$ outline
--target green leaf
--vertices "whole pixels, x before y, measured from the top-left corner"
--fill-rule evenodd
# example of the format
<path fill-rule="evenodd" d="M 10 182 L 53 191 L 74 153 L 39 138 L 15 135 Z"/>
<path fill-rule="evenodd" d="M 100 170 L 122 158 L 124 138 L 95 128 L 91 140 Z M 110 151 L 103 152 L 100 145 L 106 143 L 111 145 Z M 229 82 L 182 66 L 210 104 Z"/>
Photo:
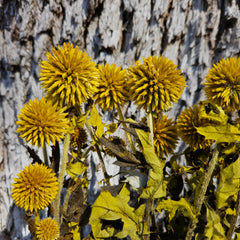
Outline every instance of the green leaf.
<path fill-rule="evenodd" d="M 70 161 L 67 166 L 66 170 L 68 175 L 72 178 L 76 178 L 75 177 L 82 174 L 87 168 L 84 164 L 85 163 L 79 162 L 72 163 L 74 162 L 72 161 Z"/>
<path fill-rule="evenodd" d="M 142 193 L 140 197 L 145 199 L 149 198 L 153 199 L 154 198 L 158 198 L 165 197 L 166 195 L 166 185 L 164 181 L 163 180 L 163 168 L 165 164 L 165 162 L 164 162 L 158 158 L 150 142 L 150 133 L 140 129 L 135 129 L 137 133 L 143 147 L 143 152 L 146 162 L 150 165 L 151 169 L 149 171 L 149 177 L 146 188 L 144 188 Z"/>
<path fill-rule="evenodd" d="M 204 136 L 205 136 L 206 139 L 210 139 L 214 140 L 218 143 L 225 142 L 229 142 L 229 143 L 233 142 L 240 141 L 240 131 L 238 126 L 236 126 L 232 125 L 228 123 L 224 125 L 214 125 L 202 127 L 196 127 L 198 133 Z"/>
<path fill-rule="evenodd" d="M 222 240 L 226 239 L 224 230 L 220 220 L 221 220 L 219 215 L 209 206 L 207 206 L 207 224 L 204 231 L 204 236 L 199 237 L 195 238 L 198 240 L 202 239 L 211 240 Z"/>
<path fill-rule="evenodd" d="M 95 133 L 98 138 L 100 138 L 103 134 L 104 130 L 104 126 L 105 126 L 97 110 L 95 105 L 93 105 L 90 115 L 90 117 L 87 121 L 92 127 L 96 128 L 96 129 Z"/>
<path fill-rule="evenodd" d="M 238 157 L 238 159 L 234 162 L 225 168 L 221 169 L 219 182 L 216 194 L 217 206 L 218 209 L 227 206 L 227 200 L 230 196 L 234 198 L 232 199 L 236 201 L 237 197 L 237 194 L 239 190 L 240 184 L 240 157 Z"/>
<path fill-rule="evenodd" d="M 156 209 L 160 214 L 161 212 L 161 210 L 166 210 L 169 214 L 169 220 L 171 221 L 174 216 L 175 216 L 176 212 L 176 211 L 181 212 L 184 216 L 189 218 L 191 219 L 195 219 L 196 217 L 196 215 L 193 207 L 185 198 L 181 198 L 179 201 L 175 201 L 170 199 L 160 201 L 157 206 Z"/>
<path fill-rule="evenodd" d="M 145 205 L 142 205 L 136 210 L 128 205 L 130 198 L 130 192 L 125 183 L 119 194 L 115 198 L 107 191 L 102 191 L 92 206 L 92 210 L 89 222 L 91 225 L 94 237 L 97 238 L 108 238 L 113 237 L 124 238 L 130 236 L 131 239 L 140 240 L 143 234 L 148 234 L 146 221 L 144 221 Z M 118 229 L 114 226 L 113 222 L 117 222 L 119 227 Z"/>

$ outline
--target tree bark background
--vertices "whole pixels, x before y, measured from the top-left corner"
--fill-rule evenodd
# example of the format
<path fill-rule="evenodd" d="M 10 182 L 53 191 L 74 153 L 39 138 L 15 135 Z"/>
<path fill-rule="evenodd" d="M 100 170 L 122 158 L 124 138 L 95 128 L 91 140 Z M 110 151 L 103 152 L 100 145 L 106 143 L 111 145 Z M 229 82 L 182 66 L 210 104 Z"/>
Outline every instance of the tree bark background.
<path fill-rule="evenodd" d="M 26 223 L 23 218 L 24 212 L 14 207 L 10 194 L 11 184 L 18 171 L 30 163 L 29 157 L 16 133 L 16 117 L 25 102 L 34 97 L 42 97 L 42 91 L 38 83 L 39 74 L 39 65 L 44 58 L 47 51 L 51 51 L 52 47 L 67 41 L 71 42 L 90 55 L 96 63 L 115 63 L 124 67 L 134 64 L 134 61 L 150 55 L 163 55 L 174 61 L 185 75 L 188 85 L 180 100 L 168 114 L 175 118 L 182 108 L 191 105 L 204 97 L 202 85 L 209 68 L 220 59 L 232 56 L 240 56 L 240 0 L 62 0 L 0 0 L 0 239 L 29 239 Z M 130 112 L 136 111 L 133 107 Z"/>

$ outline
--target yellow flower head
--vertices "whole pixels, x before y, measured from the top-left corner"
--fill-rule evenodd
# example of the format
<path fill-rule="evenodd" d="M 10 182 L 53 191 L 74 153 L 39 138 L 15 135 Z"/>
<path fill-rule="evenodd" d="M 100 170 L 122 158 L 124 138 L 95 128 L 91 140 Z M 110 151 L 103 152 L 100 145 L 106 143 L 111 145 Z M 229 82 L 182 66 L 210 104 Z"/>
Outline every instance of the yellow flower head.
<path fill-rule="evenodd" d="M 53 103 L 57 102 L 61 106 L 66 106 L 71 107 L 76 105 L 81 105 L 82 102 L 86 102 L 90 98 L 91 98 L 96 89 L 96 85 L 98 76 L 97 70 L 95 66 L 96 65 L 86 53 L 79 50 L 77 46 L 73 48 L 73 44 L 69 43 L 68 44 L 64 43 L 62 49 L 59 45 L 57 49 L 53 48 L 53 56 L 49 53 L 46 54 L 48 61 L 43 61 L 41 67 L 40 77 L 41 84 L 47 93 L 46 97 L 52 99 Z"/>
<path fill-rule="evenodd" d="M 205 88 L 204 88 L 207 98 L 211 101 L 219 105 L 223 108 L 228 112 L 231 113 L 236 110 L 240 110 L 240 58 L 228 58 L 224 60 L 222 58 L 219 63 L 214 64 L 213 68 L 209 70 L 209 74 L 206 77 Z"/>
<path fill-rule="evenodd" d="M 87 142 L 87 133 L 85 129 L 80 127 L 75 126 L 77 127 L 74 128 L 74 132 L 71 136 L 71 147 L 81 149 L 83 145 Z"/>
<path fill-rule="evenodd" d="M 177 128 L 175 126 L 173 121 L 166 116 L 164 116 L 160 119 L 154 119 L 153 124 L 154 137 L 154 141 L 155 151 L 157 155 L 162 157 L 163 155 L 167 156 L 168 154 L 173 153 L 173 152 L 176 147 L 178 140 Z"/>
<path fill-rule="evenodd" d="M 58 183 L 57 178 L 50 168 L 42 164 L 35 163 L 34 165 L 31 164 L 23 169 L 19 174 L 17 174 L 18 178 L 14 178 L 15 183 L 12 184 L 13 187 L 12 192 L 12 197 L 14 201 L 17 206 L 31 212 L 41 210 L 47 207 L 55 198 L 58 191 Z"/>
<path fill-rule="evenodd" d="M 205 126 L 212 124 L 206 120 L 208 119 L 199 119 L 199 112 L 200 108 L 198 105 L 194 105 L 193 108 L 190 107 L 181 112 L 181 113 L 178 118 L 177 123 L 178 130 L 179 134 L 183 141 L 185 141 L 191 148 L 196 149 L 203 149 L 209 146 L 213 143 L 213 140 L 206 140 L 204 136 L 198 133 L 196 127 Z"/>
<path fill-rule="evenodd" d="M 49 218 L 41 220 L 39 224 L 36 228 L 36 232 L 37 238 L 39 240 L 54 240 L 58 238 L 59 236 L 60 231 L 58 222 L 56 220 Z"/>
<path fill-rule="evenodd" d="M 110 65 L 108 63 L 104 65 L 99 65 L 98 68 L 100 77 L 99 78 L 99 82 L 96 93 L 95 93 L 94 97 L 98 106 L 104 110 L 110 109 L 109 110 L 111 111 L 112 109 L 117 107 L 117 105 L 121 105 L 125 103 L 126 102 L 128 97 L 128 93 L 126 89 L 127 85 L 126 84 L 127 75 L 126 70 L 121 70 L 121 66 L 117 67 L 116 64 Z"/>
<path fill-rule="evenodd" d="M 154 56 L 154 57 L 151 56 L 143 60 L 143 63 L 136 61 L 135 65 L 128 68 L 129 75 L 131 82 L 130 93 L 132 98 L 139 106 L 144 108 L 147 112 L 151 112 L 157 114 L 165 110 L 167 110 L 172 106 L 172 102 L 177 102 L 181 95 L 184 89 L 185 85 L 185 80 L 180 70 L 175 69 L 177 66 L 171 61 L 166 58 Z"/>
<path fill-rule="evenodd" d="M 69 120 L 66 117 L 67 113 L 64 113 L 64 109 L 58 109 L 56 105 L 53 106 L 51 101 L 47 101 L 45 97 L 40 100 L 36 98 L 34 100 L 30 100 L 28 104 L 25 104 L 23 109 L 21 109 L 21 113 L 18 116 L 19 121 L 16 122 L 19 126 L 17 130 L 18 133 L 21 133 L 20 137 L 24 139 L 26 142 L 30 142 L 32 145 L 44 147 L 44 143 L 50 144 L 50 140 L 54 146 L 56 141 L 60 141 L 60 139 L 64 138 L 64 133 L 66 133 L 68 128 L 68 124 Z"/>

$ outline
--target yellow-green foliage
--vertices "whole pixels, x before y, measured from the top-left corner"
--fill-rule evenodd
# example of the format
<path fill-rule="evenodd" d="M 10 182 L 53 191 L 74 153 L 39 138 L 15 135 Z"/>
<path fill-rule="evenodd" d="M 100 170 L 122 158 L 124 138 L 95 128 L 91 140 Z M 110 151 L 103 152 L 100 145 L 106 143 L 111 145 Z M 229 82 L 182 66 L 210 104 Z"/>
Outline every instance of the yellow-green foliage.
<path fill-rule="evenodd" d="M 106 64 L 99 66 L 84 52 L 70 44 L 64 44 L 53 50 L 53 54 L 47 53 L 47 61 L 42 61 L 41 80 L 47 99 L 29 101 L 20 112 L 17 130 L 26 141 L 43 149 L 43 161 L 30 146 L 26 146 L 33 163 L 14 179 L 12 195 L 16 205 L 26 210 L 26 217 L 33 239 L 40 238 L 55 240 L 60 233 L 59 240 L 124 239 L 129 238 L 133 240 L 154 239 L 207 239 L 211 240 L 226 239 L 230 240 L 235 232 L 238 237 L 240 230 L 235 227 L 240 210 L 240 143 L 240 116 L 238 115 L 240 90 L 238 86 L 240 75 L 235 69 L 240 66 L 240 58 L 222 60 L 209 71 L 205 88 L 207 100 L 195 104 L 183 110 L 178 117 L 177 122 L 167 117 L 164 111 L 169 109 L 180 97 L 186 85 L 184 76 L 173 62 L 160 56 L 150 56 L 125 69 L 120 66 Z M 137 104 L 139 109 L 145 110 L 146 117 L 141 120 L 126 119 L 121 108 L 127 101 Z M 46 238 L 40 224 L 40 211 L 43 207 L 56 224 L 53 230 L 46 228 Z M 120 166 L 118 185 L 111 185 L 112 174 L 105 168 L 110 155 L 115 160 L 114 164 Z M 99 193 L 93 192 L 91 187 L 97 182 L 88 174 L 95 170 L 104 172 L 99 180 Z M 177 141 L 180 137 L 188 147 L 182 152 L 176 152 Z M 106 110 L 111 111 L 112 121 L 105 122 L 101 114 Z M 40 173 L 38 165 L 46 169 L 46 174 Z M 65 136 L 63 151 L 59 146 Z M 66 187 L 66 193 L 62 202 L 62 191 Z M 52 153 L 48 152 L 46 145 L 51 145 Z M 95 194 L 95 202 L 87 202 Z M 90 168 L 97 162 L 96 168 Z"/>

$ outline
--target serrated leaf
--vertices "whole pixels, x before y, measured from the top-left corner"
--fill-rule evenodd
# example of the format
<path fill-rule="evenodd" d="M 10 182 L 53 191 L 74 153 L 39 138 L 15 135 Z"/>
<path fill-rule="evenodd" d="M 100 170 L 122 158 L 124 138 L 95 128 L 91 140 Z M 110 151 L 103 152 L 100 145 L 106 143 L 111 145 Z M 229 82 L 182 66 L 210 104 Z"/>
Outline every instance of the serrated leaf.
<path fill-rule="evenodd" d="M 163 179 L 163 168 L 165 164 L 163 161 L 158 158 L 150 142 L 150 133 L 148 132 L 143 131 L 145 130 L 136 129 L 136 131 L 141 142 L 143 148 L 143 152 L 146 162 L 150 165 L 151 169 L 149 171 L 149 177 L 146 188 L 144 188 L 142 193 L 140 197 L 145 199 L 149 198 L 153 199 L 154 198 L 160 198 L 166 196 L 166 184 L 164 184 Z"/>
<path fill-rule="evenodd" d="M 225 233 L 222 225 L 220 220 L 221 220 L 219 215 L 209 206 L 207 206 L 207 224 L 204 231 L 204 239 L 211 240 L 222 240 L 226 239 L 225 237 Z M 201 239 L 203 239 L 202 237 Z"/>
<path fill-rule="evenodd" d="M 105 126 L 97 110 L 95 105 L 93 105 L 90 115 L 89 119 L 87 121 L 91 126 L 96 128 L 96 129 L 95 133 L 98 138 L 100 138 L 103 134 L 104 130 L 104 126 Z"/>
<path fill-rule="evenodd" d="M 74 164 L 71 160 L 71 162 L 69 162 L 66 169 L 67 173 L 71 178 L 75 178 L 77 176 L 82 174 L 87 168 L 84 164 L 85 163 L 79 162 L 75 162 Z"/>
<path fill-rule="evenodd" d="M 115 197 L 111 195 L 109 191 L 102 191 L 92 206 L 92 210 L 89 222 L 91 225 L 94 237 L 97 238 L 108 238 L 113 237 L 124 238 L 128 236 L 132 239 L 140 240 L 143 234 L 148 234 L 147 229 L 146 222 L 144 221 L 145 205 L 142 205 L 136 210 L 128 205 L 130 198 L 130 191 L 125 184 L 119 194 Z M 115 221 L 122 222 L 123 224 L 120 229 L 115 228 L 113 223 L 111 226 L 110 223 Z M 106 221 L 108 221 L 109 225 L 106 225 Z M 103 224 L 105 220 L 105 226 Z"/>
<path fill-rule="evenodd" d="M 181 198 L 179 201 L 175 201 L 170 199 L 160 201 L 157 206 L 156 209 L 160 214 L 162 209 L 168 212 L 169 214 L 169 220 L 171 221 L 172 219 L 175 215 L 177 211 L 184 215 L 186 217 L 191 218 L 189 219 L 194 219 L 196 218 L 196 214 L 195 213 L 194 208 L 185 198 Z"/>
<path fill-rule="evenodd" d="M 232 125 L 228 123 L 224 125 L 214 125 L 202 127 L 196 127 L 198 133 L 204 136 L 205 136 L 206 139 L 210 139 L 214 140 L 218 143 L 225 142 L 231 143 L 232 142 L 240 141 L 240 131 L 238 126 L 236 126 Z"/>
<path fill-rule="evenodd" d="M 240 184 L 240 157 L 238 157 L 238 159 L 234 162 L 225 168 L 220 170 L 220 177 L 218 186 L 216 194 L 217 206 L 218 209 L 224 207 L 228 205 L 226 201 L 229 197 L 233 197 L 233 201 L 234 199 L 236 202 L 237 196 L 237 194 L 239 190 Z"/>

